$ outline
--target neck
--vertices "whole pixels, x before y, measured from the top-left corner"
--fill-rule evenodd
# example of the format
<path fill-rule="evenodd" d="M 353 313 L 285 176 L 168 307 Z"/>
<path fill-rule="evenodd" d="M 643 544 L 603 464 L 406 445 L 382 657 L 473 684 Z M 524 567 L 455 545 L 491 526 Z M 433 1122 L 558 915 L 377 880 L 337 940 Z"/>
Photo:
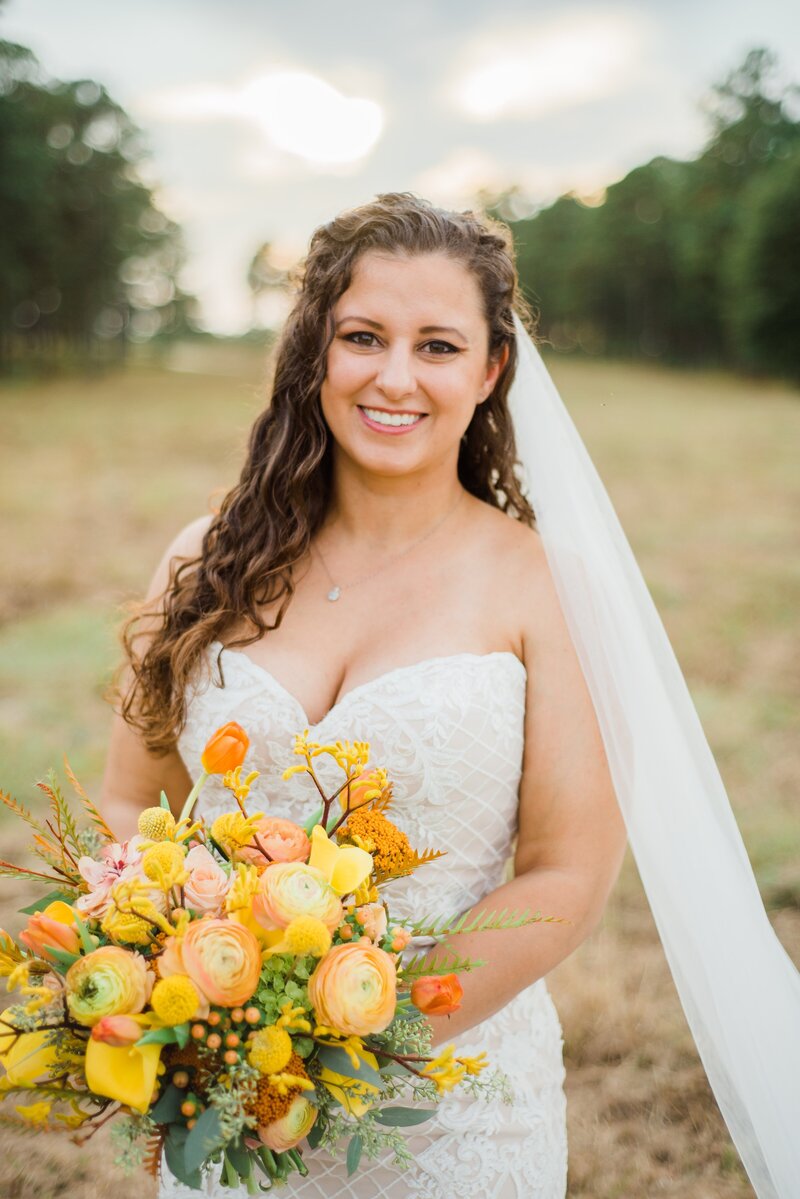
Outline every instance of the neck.
<path fill-rule="evenodd" d="M 332 501 L 322 529 L 323 539 L 340 540 L 365 552 L 375 551 L 383 554 L 401 550 L 425 534 L 448 515 L 463 495 L 464 490 L 456 475 L 424 480 L 417 475 L 398 478 L 372 476 L 366 479 L 347 479 L 346 484 L 334 482 Z"/>

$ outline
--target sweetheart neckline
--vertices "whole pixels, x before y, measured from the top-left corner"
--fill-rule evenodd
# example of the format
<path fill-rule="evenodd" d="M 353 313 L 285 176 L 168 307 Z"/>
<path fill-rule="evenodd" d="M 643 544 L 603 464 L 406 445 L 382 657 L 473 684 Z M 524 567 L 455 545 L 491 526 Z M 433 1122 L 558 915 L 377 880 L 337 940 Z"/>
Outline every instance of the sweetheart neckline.
<path fill-rule="evenodd" d="M 342 695 L 318 721 L 311 722 L 300 700 L 290 691 L 266 668 L 256 662 L 242 650 L 233 649 L 226 646 L 217 639 L 210 643 L 208 648 L 219 647 L 227 654 L 242 659 L 253 670 L 265 677 L 293 703 L 303 717 L 305 727 L 310 730 L 319 728 L 351 697 L 392 677 L 404 673 L 449 661 L 464 659 L 480 662 L 500 658 L 509 658 L 520 667 L 527 679 L 527 669 L 523 661 L 512 651 L 490 651 L 486 653 L 479 653 L 468 651 L 425 658 L 409 664 L 398 666 L 353 687 Z"/>

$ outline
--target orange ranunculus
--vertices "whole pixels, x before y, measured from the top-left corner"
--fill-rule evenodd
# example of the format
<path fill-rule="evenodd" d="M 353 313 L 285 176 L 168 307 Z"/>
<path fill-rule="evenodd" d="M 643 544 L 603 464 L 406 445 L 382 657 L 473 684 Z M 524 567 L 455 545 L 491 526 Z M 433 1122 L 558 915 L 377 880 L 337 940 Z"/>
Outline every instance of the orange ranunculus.
<path fill-rule="evenodd" d="M 159 971 L 163 978 L 178 973 L 186 974 L 206 999 L 211 1003 L 227 1007 L 235 1007 L 246 1003 L 253 995 L 257 987 L 261 966 L 261 950 L 257 937 L 244 925 L 234 920 L 208 917 L 190 923 L 183 937 L 168 938 L 159 961 Z"/>
<path fill-rule="evenodd" d="M 255 865 L 260 868 L 265 867 L 269 861 L 278 862 L 307 861 L 311 847 L 309 839 L 304 829 L 290 820 L 285 818 L 264 816 L 257 822 L 255 843 L 234 850 L 234 860 Z M 266 858 L 257 845 L 261 845 L 270 857 Z"/>
<path fill-rule="evenodd" d="M 447 975 L 418 977 L 411 985 L 411 1002 L 426 1016 L 448 1015 L 460 1008 L 463 995 L 463 988 L 456 974 L 452 973 Z"/>
<path fill-rule="evenodd" d="M 298 1095 L 293 1100 L 287 1112 L 281 1117 L 268 1125 L 260 1126 L 257 1131 L 260 1141 L 274 1152 L 284 1152 L 295 1147 L 309 1132 L 317 1117 L 318 1111 L 304 1095 Z"/>
<path fill-rule="evenodd" d="M 249 739 L 244 729 L 234 720 L 217 729 L 208 741 L 201 756 L 202 769 L 209 775 L 224 774 L 243 764 L 249 745 Z"/>
<path fill-rule="evenodd" d="M 380 948 L 364 942 L 334 946 L 320 961 L 309 980 L 308 993 L 319 1023 L 333 1028 L 346 1035 L 360 1036 L 383 1031 L 393 1020 L 396 1006 L 396 972 L 394 959 Z"/>
<path fill-rule="evenodd" d="M 53 948 L 71 953 L 79 953 L 80 942 L 76 927 L 74 913 L 70 905 L 62 901 L 53 901 L 44 910 L 30 915 L 26 928 L 19 935 L 19 941 L 36 955 L 47 960 L 54 960 L 47 948 Z"/>
<path fill-rule="evenodd" d="M 265 929 L 285 928 L 295 918 L 306 915 L 314 916 L 324 923 L 331 934 L 343 919 L 343 909 L 340 899 L 320 870 L 300 862 L 273 863 L 261 874 L 257 891 L 252 900 L 252 910 L 255 920 Z"/>

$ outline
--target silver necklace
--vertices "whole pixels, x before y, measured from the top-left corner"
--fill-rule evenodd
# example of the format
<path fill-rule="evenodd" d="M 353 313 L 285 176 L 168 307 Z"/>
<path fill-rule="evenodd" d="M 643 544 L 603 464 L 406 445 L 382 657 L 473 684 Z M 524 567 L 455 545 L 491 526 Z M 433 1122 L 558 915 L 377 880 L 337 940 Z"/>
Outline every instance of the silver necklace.
<path fill-rule="evenodd" d="M 390 566 L 428 538 L 442 525 L 457 508 L 464 493 L 462 489 L 455 503 L 441 519 L 427 532 L 377 570 L 367 575 L 346 584 L 338 584 L 334 581 L 323 556 L 317 545 L 314 546 L 332 586 L 325 596 L 331 602 L 338 600 L 343 590 L 367 581 L 386 570 Z"/>

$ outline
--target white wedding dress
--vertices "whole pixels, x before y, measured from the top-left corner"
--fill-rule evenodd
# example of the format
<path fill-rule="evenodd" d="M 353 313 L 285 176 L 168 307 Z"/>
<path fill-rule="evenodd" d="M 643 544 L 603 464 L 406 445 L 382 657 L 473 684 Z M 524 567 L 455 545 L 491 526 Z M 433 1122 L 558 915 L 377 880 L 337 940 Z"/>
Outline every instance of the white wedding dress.
<path fill-rule="evenodd" d="M 249 807 L 304 823 L 317 805 L 317 791 L 304 774 L 283 781 L 282 770 L 298 761 L 293 754 L 294 735 L 309 727 L 309 738 L 324 743 L 344 739 L 370 742 L 370 765 L 385 765 L 395 788 L 390 817 L 407 833 L 414 848 L 436 847 L 447 855 L 386 888 L 388 904 L 395 916 L 462 913 L 502 883 L 515 832 L 524 737 L 526 667 L 512 652 L 465 653 L 433 658 L 395 669 L 348 691 L 318 724 L 311 726 L 298 700 L 244 652 L 224 649 L 221 658 L 225 687 L 216 686 L 217 641 L 206 652 L 214 677 L 198 671 L 187 693 L 187 723 L 179 741 L 180 753 L 192 778 L 199 773 L 201 752 L 211 732 L 231 719 L 240 722 L 252 741 L 244 769 L 261 771 L 250 793 Z M 523 990 L 495 1016 L 454 1039 L 460 1051 L 471 1054 L 486 1050 L 491 1063 L 506 1073 L 514 1093 L 514 1105 L 459 1095 L 458 1089 L 444 1096 L 433 1119 L 409 1132 L 408 1141 L 417 1162 L 405 1172 L 391 1166 L 389 1158 L 363 1162 L 350 1179 L 342 1157 L 305 1149 L 309 1178 L 293 1175 L 283 1193 L 303 1199 L 435 1199 L 565 1199 L 567 1166 L 566 1111 L 561 1025 L 543 978 Z M 213 777 L 202 791 L 196 811 L 208 818 L 231 808 L 232 795 Z M 314 766 L 327 792 L 339 786 L 343 776 L 330 757 L 321 754 Z M 182 1199 L 199 1194 L 176 1182 L 165 1166 L 160 1199 Z M 221 1198 L 246 1195 L 245 1187 L 233 1190 L 209 1182 L 205 1194 Z"/>

